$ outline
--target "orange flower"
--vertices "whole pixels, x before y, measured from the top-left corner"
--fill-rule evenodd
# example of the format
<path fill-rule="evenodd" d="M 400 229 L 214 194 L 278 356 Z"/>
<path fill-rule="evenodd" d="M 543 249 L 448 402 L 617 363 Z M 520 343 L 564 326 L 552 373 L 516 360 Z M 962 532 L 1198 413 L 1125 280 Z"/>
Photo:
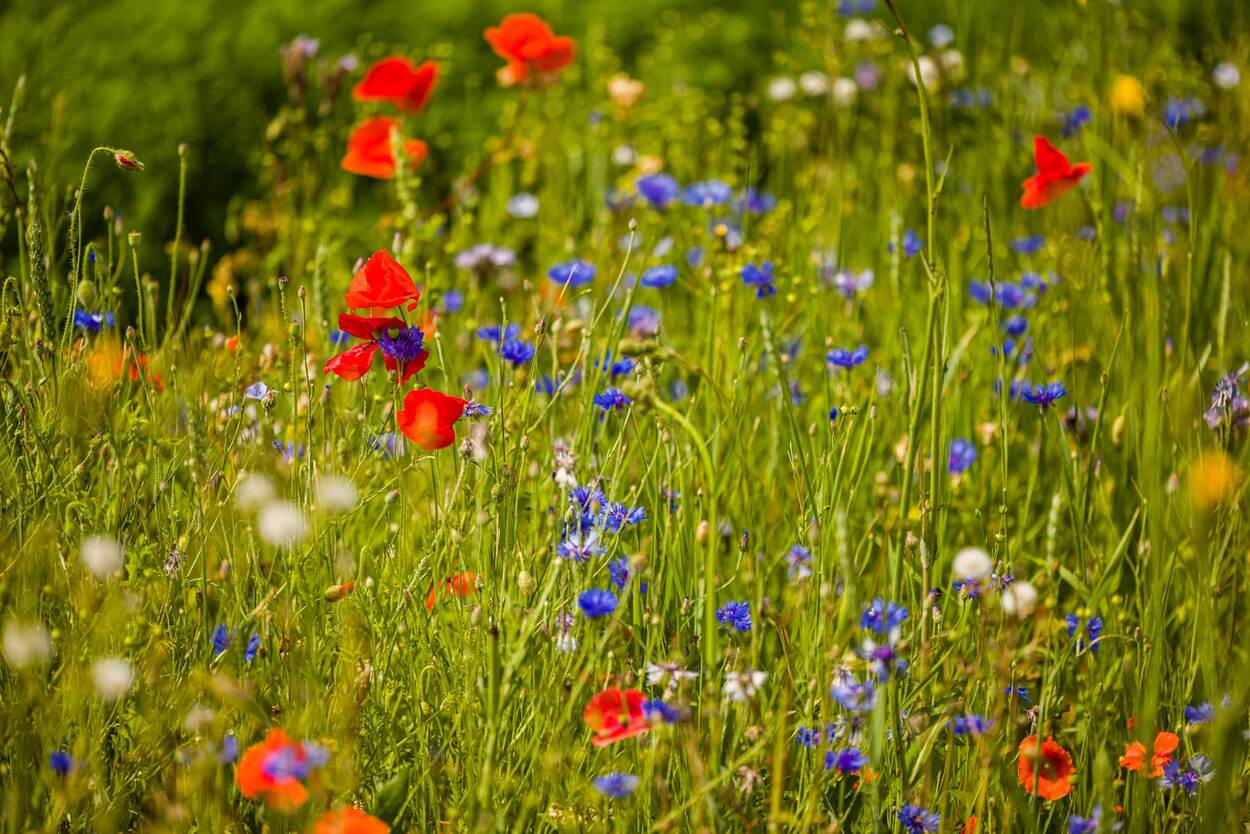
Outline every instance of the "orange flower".
<path fill-rule="evenodd" d="M 462 415 L 467 404 L 466 400 L 429 389 L 411 389 L 405 396 L 402 407 L 396 416 L 397 426 L 406 437 L 428 451 L 444 448 L 455 442 L 454 424 Z"/>
<path fill-rule="evenodd" d="M 592 744 L 598 748 L 616 741 L 638 735 L 649 730 L 651 726 L 645 715 L 642 705 L 645 697 L 640 690 L 612 688 L 603 690 L 592 697 L 583 711 L 583 718 L 588 727 L 595 733 Z"/>
<path fill-rule="evenodd" d="M 1085 162 L 1070 165 L 1068 158 L 1060 151 L 1044 136 L 1034 136 L 1034 148 L 1035 164 L 1039 173 L 1023 181 L 1023 193 L 1020 200 L 1021 207 L 1027 209 L 1039 208 L 1056 199 L 1077 185 L 1083 177 L 1092 170 L 1092 164 Z"/>
<path fill-rule="evenodd" d="M 507 14 L 499 27 L 488 27 L 483 34 L 498 56 L 508 61 L 508 66 L 501 73 L 501 79 L 507 84 L 522 83 L 529 79 L 531 72 L 536 72 L 542 75 L 553 75 L 568 66 L 574 59 L 574 41 L 568 36 L 556 36 L 548 24 L 538 16 L 530 13 Z"/>
<path fill-rule="evenodd" d="M 1057 800 L 1070 793 L 1073 787 L 1070 778 L 1076 772 L 1070 754 L 1050 737 L 1039 748 L 1036 735 L 1024 738 L 1019 747 L 1018 776 L 1020 785 L 1028 791 L 1048 800 Z"/>
<path fill-rule="evenodd" d="M 431 588 L 425 604 L 427 611 L 432 611 L 437 601 L 438 591 L 441 586 L 446 593 L 456 597 L 463 597 L 472 594 L 476 589 L 475 581 L 478 576 L 472 572 L 463 572 L 447 579 Z"/>
<path fill-rule="evenodd" d="M 309 796 L 304 782 L 318 766 L 324 763 L 326 756 L 324 749 L 316 745 L 301 743 L 292 739 L 280 728 L 272 728 L 263 741 L 249 747 L 243 754 L 236 769 L 236 782 L 242 794 L 249 799 L 260 798 L 268 804 L 284 810 L 291 810 L 303 804 Z"/>
<path fill-rule="evenodd" d="M 1155 778 L 1162 776 L 1164 767 L 1172 760 L 1172 755 L 1179 745 L 1179 737 L 1171 732 L 1159 732 L 1156 736 L 1154 742 L 1154 750 L 1151 760 L 1151 770 L 1148 777 Z M 1139 772 L 1144 771 L 1146 748 L 1141 742 L 1133 742 L 1127 746 L 1124 754 L 1119 761 L 1120 766 L 1132 771 Z"/>
<path fill-rule="evenodd" d="M 313 829 L 313 834 L 388 834 L 391 827 L 384 822 L 354 807 L 348 807 L 343 809 L 328 811 L 317 820 Z"/>
<path fill-rule="evenodd" d="M 406 58 L 395 56 L 378 61 L 367 70 L 362 80 L 353 90 L 353 97 L 361 101 L 379 100 L 390 101 L 398 109 L 416 114 L 424 107 L 435 85 L 438 75 L 438 65 L 432 61 L 426 61 L 416 67 Z"/>
<path fill-rule="evenodd" d="M 367 119 L 355 128 L 349 138 L 347 151 L 341 162 L 341 167 L 347 172 L 380 179 L 389 179 L 395 176 L 396 162 L 391 135 L 397 130 L 398 124 L 394 118 L 376 116 Z M 410 168 L 415 168 L 427 155 L 427 146 L 422 140 L 408 139 L 401 144 L 408 159 Z"/>

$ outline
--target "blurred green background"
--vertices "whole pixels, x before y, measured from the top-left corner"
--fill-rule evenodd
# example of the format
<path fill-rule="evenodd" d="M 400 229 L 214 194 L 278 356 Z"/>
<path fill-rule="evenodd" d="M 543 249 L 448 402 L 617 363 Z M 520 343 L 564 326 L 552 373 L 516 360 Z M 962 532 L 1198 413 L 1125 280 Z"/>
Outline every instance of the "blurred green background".
<path fill-rule="evenodd" d="M 575 2 L 374 2 L 364 0 L 17 0 L 0 4 L 0 105 L 6 109 L 17 78 L 26 75 L 26 92 L 12 144 L 17 164 L 34 155 L 51 183 L 76 184 L 89 149 L 102 143 L 132 149 L 148 166 L 143 176 L 128 176 L 104 164 L 92 176 L 92 187 L 127 215 L 128 225 L 162 241 L 171 238 L 176 201 L 179 142 L 191 147 L 186 229 L 189 240 L 221 239 L 232 200 L 245 200 L 264 187 L 260 176 L 266 127 L 287 98 L 279 49 L 300 34 L 319 39 L 319 58 L 330 62 L 349 52 L 365 63 L 391 51 L 439 59 L 444 71 L 434 105 L 421 116 L 426 139 L 451 153 L 437 157 L 445 167 L 422 174 L 445 183 L 466 166 L 457 164 L 456 149 L 475 149 L 496 125 L 501 95 L 492 76 L 499 63 L 480 34 L 509 11 L 534 10 L 580 42 L 582 71 L 564 82 L 583 85 L 620 66 L 654 84 L 645 71 L 647 57 L 663 47 L 665 60 L 651 67 L 693 84 L 757 94 L 797 46 L 804 14 L 836 15 L 837 1 L 759 0 L 736 2 L 633 0 L 627 3 Z M 1003 53 L 1035 57 L 1047 52 L 1081 16 L 1056 13 L 1059 6 L 1083 6 L 1094 15 L 1108 0 L 975 0 L 899 0 L 901 10 L 917 32 L 938 21 L 952 25 L 965 51 L 984 38 Z M 1249 2 L 1230 0 L 1125 0 L 1147 34 L 1152 27 L 1180 27 L 1199 61 L 1246 25 Z"/>

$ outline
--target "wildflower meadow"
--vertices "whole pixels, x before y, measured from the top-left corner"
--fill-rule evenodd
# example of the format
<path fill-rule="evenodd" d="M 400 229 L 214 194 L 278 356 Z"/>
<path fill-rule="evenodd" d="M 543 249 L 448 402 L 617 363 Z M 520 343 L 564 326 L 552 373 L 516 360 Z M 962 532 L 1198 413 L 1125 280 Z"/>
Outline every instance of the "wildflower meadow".
<path fill-rule="evenodd" d="M 765 3 L 360 3 L 184 4 L 52 0 L 0 9 L 0 809 L 0 834 L 35 832 L 743 832 L 1167 834 L 1250 831 L 1250 532 L 1245 521 L 1250 393 L 1250 6 L 1229 0 L 838 0 Z"/>

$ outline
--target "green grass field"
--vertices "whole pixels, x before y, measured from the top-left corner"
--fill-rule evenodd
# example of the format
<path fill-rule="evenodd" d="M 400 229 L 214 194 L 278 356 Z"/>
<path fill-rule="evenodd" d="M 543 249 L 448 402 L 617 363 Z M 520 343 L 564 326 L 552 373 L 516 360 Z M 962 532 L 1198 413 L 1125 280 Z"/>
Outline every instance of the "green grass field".
<path fill-rule="evenodd" d="M 1225 2 L 872 2 L 609 7 L 501 6 L 399 12 L 344 2 L 205 10 L 65 2 L 0 10 L 0 82 L 12 89 L 0 126 L 0 832 L 866 832 L 972 834 L 1250 832 L 1250 532 L 1243 517 L 1250 422 L 1250 180 L 1250 28 L 1245 7 Z M 117 59 L 118 38 L 136 40 L 131 62 Z"/>

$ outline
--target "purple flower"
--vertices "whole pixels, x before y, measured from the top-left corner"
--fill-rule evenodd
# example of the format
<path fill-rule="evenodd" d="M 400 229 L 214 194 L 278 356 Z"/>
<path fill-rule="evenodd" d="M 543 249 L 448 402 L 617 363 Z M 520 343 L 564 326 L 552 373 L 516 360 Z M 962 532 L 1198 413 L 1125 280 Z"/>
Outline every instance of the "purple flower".
<path fill-rule="evenodd" d="M 775 295 L 777 291 L 775 283 L 774 268 L 771 261 L 766 261 L 758 266 L 752 263 L 746 264 L 741 270 L 741 279 L 744 285 L 755 288 L 757 299 Z"/>
<path fill-rule="evenodd" d="M 584 615 L 589 618 L 599 618 L 613 613 L 617 607 L 618 599 L 614 593 L 605 589 L 591 589 L 581 593 L 578 598 L 578 605 Z"/>
<path fill-rule="evenodd" d="M 594 778 L 594 786 L 599 792 L 611 798 L 618 799 L 625 798 L 635 790 L 639 781 L 639 777 L 619 772 L 614 772 Z"/>
<path fill-rule="evenodd" d="M 1025 389 L 1021 393 L 1026 402 L 1039 407 L 1042 411 L 1046 411 L 1055 401 L 1067 395 L 1068 391 L 1062 382 L 1057 381 L 1048 383 L 1034 385 Z"/>
<path fill-rule="evenodd" d="M 670 286 L 675 283 L 679 273 L 675 266 L 667 265 L 660 265 L 648 269 L 643 272 L 639 282 L 641 286 L 651 288 L 661 288 Z"/>
<path fill-rule="evenodd" d="M 948 470 L 951 475 L 961 474 L 969 469 L 977 458 L 977 452 L 975 446 L 970 442 L 962 438 L 951 441 L 948 462 Z"/>
<path fill-rule="evenodd" d="M 655 208 L 662 211 L 674 200 L 679 196 L 680 188 L 675 178 L 665 173 L 659 173 L 640 177 L 635 181 L 635 187 L 639 195 Z"/>
<path fill-rule="evenodd" d="M 590 283 L 596 275 L 596 268 L 591 264 L 581 259 L 574 259 L 551 267 L 547 273 L 550 280 L 554 283 L 569 286 L 580 286 Z"/>
<path fill-rule="evenodd" d="M 868 358 L 868 350 L 863 344 L 852 350 L 838 348 L 831 350 L 826 357 L 828 363 L 834 366 L 849 370 L 863 363 Z"/>

